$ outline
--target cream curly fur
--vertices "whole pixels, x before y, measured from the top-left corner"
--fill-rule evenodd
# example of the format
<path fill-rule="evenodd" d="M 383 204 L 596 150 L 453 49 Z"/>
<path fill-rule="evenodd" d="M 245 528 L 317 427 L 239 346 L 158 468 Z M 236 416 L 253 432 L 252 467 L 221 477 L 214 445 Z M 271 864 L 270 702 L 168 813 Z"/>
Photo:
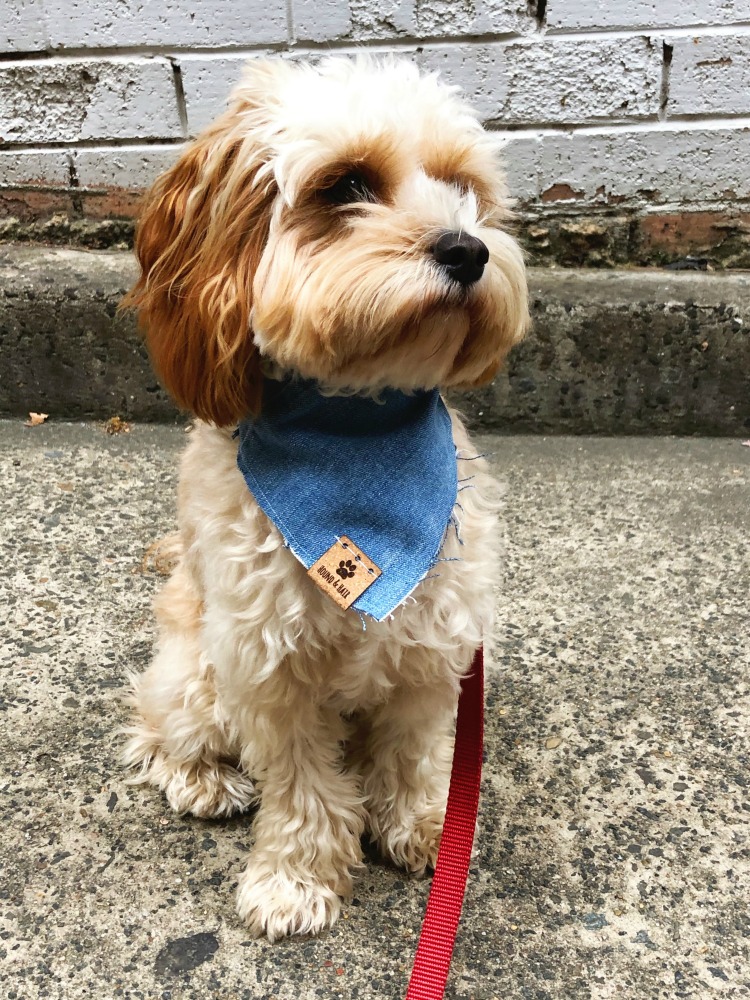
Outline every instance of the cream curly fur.
<path fill-rule="evenodd" d="M 133 680 L 134 717 L 124 758 L 137 777 L 161 788 L 173 809 L 202 817 L 224 816 L 258 803 L 252 851 L 238 887 L 238 911 L 252 933 L 270 937 L 319 931 L 333 923 L 362 859 L 360 837 L 368 830 L 386 857 L 416 873 L 435 862 L 444 815 L 459 681 L 491 624 L 497 554 L 495 489 L 483 459 L 477 458 L 458 415 L 452 415 L 460 479 L 472 477 L 455 510 L 456 530 L 447 531 L 439 564 L 387 621 L 362 623 L 354 611 L 343 611 L 313 584 L 251 495 L 237 467 L 231 422 L 259 404 L 248 372 L 259 359 L 317 376 L 335 388 L 461 383 L 491 376 L 507 350 L 524 333 L 527 317 L 522 257 L 505 231 L 502 187 L 487 136 L 450 89 L 404 65 L 330 60 L 317 69 L 264 64 L 250 72 L 228 112 L 158 184 L 143 218 L 138 249 L 144 273 L 132 296 L 147 326 L 154 363 L 179 399 L 200 414 L 180 469 L 178 562 L 156 603 L 160 642 L 150 669 Z M 459 224 L 488 244 L 491 257 L 482 280 L 462 295 L 427 259 L 430 238 Z M 381 184 L 378 204 L 335 214 L 312 197 L 355 153 Z M 233 246 L 232 221 L 252 205 L 263 236 L 247 251 Z M 212 226 L 223 222 L 225 250 L 213 245 Z M 380 286 L 389 284 L 396 301 L 380 299 Z M 361 275 L 350 263 L 370 253 Z M 245 188 L 236 171 L 244 153 Z M 344 303 L 339 290 L 346 279 L 351 290 Z"/>

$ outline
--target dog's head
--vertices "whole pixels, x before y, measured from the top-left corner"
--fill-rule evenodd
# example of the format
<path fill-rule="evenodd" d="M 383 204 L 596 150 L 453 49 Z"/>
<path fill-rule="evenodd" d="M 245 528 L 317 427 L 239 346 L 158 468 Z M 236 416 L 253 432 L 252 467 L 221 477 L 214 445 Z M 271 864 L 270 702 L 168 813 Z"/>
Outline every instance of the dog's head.
<path fill-rule="evenodd" d="M 149 196 L 139 224 L 136 247 L 142 273 L 128 300 L 138 308 L 156 370 L 179 403 L 206 420 L 225 426 L 259 410 L 261 357 L 333 387 L 405 389 L 480 384 L 492 378 L 512 344 L 523 336 L 529 318 L 522 251 L 503 227 L 508 218 L 495 142 L 451 89 L 405 62 L 360 60 L 328 59 L 315 67 L 282 61 L 251 63 L 226 112 L 189 147 L 175 166 L 159 178 Z"/>

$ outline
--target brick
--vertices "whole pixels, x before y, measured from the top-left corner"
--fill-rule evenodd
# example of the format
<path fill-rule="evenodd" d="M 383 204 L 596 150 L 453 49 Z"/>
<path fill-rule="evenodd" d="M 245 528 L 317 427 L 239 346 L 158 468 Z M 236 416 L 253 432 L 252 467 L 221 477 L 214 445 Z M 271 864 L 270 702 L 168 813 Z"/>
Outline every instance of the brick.
<path fill-rule="evenodd" d="M 665 127 L 641 132 L 616 131 L 608 135 L 576 132 L 565 135 L 512 136 L 505 156 L 511 192 L 529 202 L 528 188 L 522 189 L 522 178 L 536 177 L 535 199 L 542 203 L 564 207 L 566 203 L 613 205 L 621 203 L 644 205 L 718 200 L 731 201 L 750 197 L 750 177 L 746 165 L 750 158 L 750 129 L 692 129 L 676 130 Z M 516 148 L 519 152 L 519 163 L 515 163 Z"/>
<path fill-rule="evenodd" d="M 205 47 L 229 44 L 249 46 L 287 41 L 286 0 L 206 0 L 151 0 L 145 3 L 141 0 L 68 0 L 64 15 L 53 15 L 54 5 L 48 5 L 48 29 L 52 47 L 87 48 L 150 45 L 165 45 Z"/>
<path fill-rule="evenodd" d="M 714 266 L 724 268 L 748 268 L 750 264 L 750 213 L 735 209 L 698 211 L 688 206 L 670 211 L 662 207 L 617 212 L 605 206 L 581 206 L 577 203 L 549 212 L 546 206 L 530 207 L 521 212 L 518 235 L 532 262 L 571 268 L 633 266 L 654 267 L 689 256 L 708 257 Z"/>
<path fill-rule="evenodd" d="M 107 148 L 96 150 L 75 150 L 72 154 L 76 174 L 80 187 L 86 189 L 111 189 L 141 191 L 149 187 L 156 177 L 175 162 L 183 148 L 182 143 L 168 146 L 150 146 L 139 148 Z"/>
<path fill-rule="evenodd" d="M 731 261 L 731 254 L 739 252 L 747 259 L 748 251 L 748 235 L 750 231 L 750 214 L 741 212 L 690 211 L 680 212 L 646 214 L 638 221 L 642 252 L 652 259 L 655 254 L 666 255 L 671 258 L 687 255 L 717 257 L 724 260 L 731 266 L 744 266 L 741 262 Z M 730 240 L 734 243 L 735 247 L 726 247 Z"/>
<path fill-rule="evenodd" d="M 294 0 L 292 17 L 294 38 L 298 41 L 313 41 L 317 42 L 334 40 L 349 35 L 352 25 L 351 14 L 347 0 Z"/>
<path fill-rule="evenodd" d="M 647 38 L 635 37 L 626 40 L 574 41 L 554 41 L 510 44 L 505 47 L 507 98 L 496 117 L 503 123 L 579 123 L 614 122 L 658 117 L 662 58 L 661 45 L 653 46 Z"/>
<path fill-rule="evenodd" d="M 181 57 L 179 61 L 187 114 L 189 135 L 195 136 L 224 110 L 230 93 L 240 80 L 243 69 L 248 61 L 246 56 L 190 56 Z M 256 58 L 262 58 L 264 54 L 258 54 Z"/>
<path fill-rule="evenodd" d="M 418 56 L 418 64 L 426 71 L 438 71 L 445 82 L 459 86 L 464 97 L 468 100 L 483 119 L 490 119 L 498 116 L 506 105 L 508 92 L 507 69 L 504 47 L 499 42 L 469 46 L 449 45 L 426 46 Z"/>
<path fill-rule="evenodd" d="M 672 40 L 673 51 L 669 82 L 668 115 L 731 114 L 750 114 L 750 36 L 734 36 L 682 38 Z"/>
<path fill-rule="evenodd" d="M 72 212 L 72 203 L 69 193 L 65 190 L 51 192 L 32 188 L 0 188 L 0 242 L 12 241 L 19 238 L 26 239 L 26 232 L 34 232 L 34 224 L 39 220 Z"/>
<path fill-rule="evenodd" d="M 539 192 L 538 179 L 539 161 L 542 139 L 538 136 L 531 136 L 515 132 L 506 134 L 499 158 L 505 172 L 509 195 L 514 200 L 521 202 L 529 202 L 537 199 Z"/>
<path fill-rule="evenodd" d="M 111 220 L 136 220 L 143 202 L 143 191 L 133 191 L 117 188 L 101 191 L 90 192 L 84 191 L 77 195 L 77 199 L 82 208 L 81 214 L 88 220 L 97 222 Z"/>
<path fill-rule="evenodd" d="M 446 81 L 458 85 L 483 118 L 499 124 L 585 123 L 655 118 L 658 112 L 661 75 L 661 48 L 650 45 L 647 39 L 637 37 L 623 41 L 589 42 L 558 41 L 495 43 L 466 46 L 425 46 L 419 60 L 425 68 L 439 70 Z"/>
<path fill-rule="evenodd" d="M 750 0 L 619 0 L 615 2 L 611 0 L 548 0 L 546 7 L 546 22 L 548 30 L 571 30 L 632 28 L 641 29 L 652 29 L 656 26 L 681 27 L 707 25 L 724 25 L 748 20 L 750 16 Z"/>
<path fill-rule="evenodd" d="M 45 45 L 44 9 L 43 0 L 0 0 L 0 52 L 33 52 L 43 50 Z"/>
<path fill-rule="evenodd" d="M 8 143 L 72 142 L 91 139 L 178 138 L 182 136 L 176 100 L 172 68 L 166 59 L 133 59 L 74 62 L 50 60 L 0 64 L 0 135 Z"/>
<path fill-rule="evenodd" d="M 527 3 L 510 0 L 486 0 L 482 3 L 451 0 L 416 0 L 413 4 L 413 22 L 416 35 L 428 37 L 515 32 L 532 30 L 535 24 Z"/>
<path fill-rule="evenodd" d="M 67 187 L 70 179 L 69 155 L 65 150 L 12 150 L 0 151 L 0 186 L 16 186 L 22 187 L 27 185 L 44 186 Z"/>
<path fill-rule="evenodd" d="M 390 0 L 378 4 L 371 0 L 349 0 L 352 25 L 351 37 L 356 40 L 381 39 L 403 36 L 416 38 L 453 37 L 482 34 L 526 33 L 535 30 L 536 20 L 529 14 L 529 5 L 521 0 L 485 0 L 481 3 L 470 0 Z"/>
<path fill-rule="evenodd" d="M 414 28 L 413 8 L 415 0 L 406 0 L 406 4 L 399 0 L 385 0 L 377 5 L 368 0 L 349 0 L 349 5 L 352 25 L 351 36 L 354 40 L 382 39 L 413 34 Z"/>

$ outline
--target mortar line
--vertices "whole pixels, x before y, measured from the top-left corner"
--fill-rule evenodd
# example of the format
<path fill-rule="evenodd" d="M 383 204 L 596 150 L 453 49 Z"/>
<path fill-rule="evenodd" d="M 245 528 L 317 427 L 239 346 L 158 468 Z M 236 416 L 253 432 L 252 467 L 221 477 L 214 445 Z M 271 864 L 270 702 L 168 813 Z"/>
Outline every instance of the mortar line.
<path fill-rule="evenodd" d="M 286 0 L 287 39 L 287 45 L 291 47 L 295 45 L 294 21 L 293 0 Z"/>
<path fill-rule="evenodd" d="M 720 212 L 730 214 L 745 211 L 750 203 L 750 195 L 729 200 L 722 198 L 687 202 L 672 200 L 644 203 L 636 199 L 637 195 L 630 195 L 628 200 L 614 204 L 605 202 L 579 200 L 553 203 L 517 198 L 514 205 L 515 213 L 541 221 L 551 218 L 569 218 L 573 216 L 602 216 L 606 217 L 658 215 L 665 214 L 689 214 L 695 212 Z"/>
<path fill-rule="evenodd" d="M 179 120 L 184 138 L 188 138 L 188 117 L 181 66 L 177 57 L 168 57 L 172 67 L 174 88 Z"/>
<path fill-rule="evenodd" d="M 592 124 L 531 123 L 520 124 L 503 122 L 497 119 L 489 119 L 485 123 L 488 130 L 498 134 L 504 133 L 510 138 L 541 139 L 547 137 L 570 137 L 574 135 L 599 136 L 611 136 L 627 134 L 668 133 L 689 133 L 697 131 L 718 131 L 722 129 L 737 131 L 750 130 L 750 118 L 747 114 L 723 115 L 671 116 L 663 121 L 657 118 L 641 122 L 615 122 Z M 100 151 L 119 149 L 136 152 L 152 149 L 156 151 L 179 147 L 187 140 L 183 136 L 171 137 L 135 138 L 131 136 L 123 138 L 107 138 L 80 140 L 73 139 L 18 143 L 6 143 L 0 146 L 0 158 L 5 154 L 54 152 L 72 149 Z"/>
<path fill-rule="evenodd" d="M 662 63 L 660 93 L 659 120 L 663 121 L 666 120 L 668 112 L 669 93 L 671 69 L 671 65 L 673 56 L 673 46 L 669 44 L 666 41 L 662 43 Z"/>
<path fill-rule="evenodd" d="M 185 137 L 181 136 L 172 139 L 166 137 L 138 139 L 134 137 L 90 140 L 52 140 L 47 142 L 29 143 L 6 143 L 0 147 L 0 155 L 7 153 L 56 151 L 72 149 L 89 150 L 102 150 L 123 149 L 137 151 L 162 147 L 178 147 L 186 141 Z"/>
<path fill-rule="evenodd" d="M 79 217 L 83 217 L 83 202 L 80 195 L 80 184 L 77 172 L 74 153 L 72 151 L 67 154 L 67 159 L 69 183 L 67 190 L 70 196 L 73 215 Z"/>
<path fill-rule="evenodd" d="M 518 137 L 570 136 L 574 134 L 595 135 L 610 135 L 615 133 L 680 132 L 689 132 L 703 129 L 714 131 L 723 128 L 734 130 L 750 129 L 750 117 L 744 112 L 736 114 L 670 115 L 668 119 L 661 120 L 657 117 L 642 121 L 625 122 L 621 120 L 616 122 L 570 124 L 564 123 L 510 123 L 497 119 L 489 119 L 485 121 L 485 127 L 492 132 L 504 132 L 511 136 Z"/>

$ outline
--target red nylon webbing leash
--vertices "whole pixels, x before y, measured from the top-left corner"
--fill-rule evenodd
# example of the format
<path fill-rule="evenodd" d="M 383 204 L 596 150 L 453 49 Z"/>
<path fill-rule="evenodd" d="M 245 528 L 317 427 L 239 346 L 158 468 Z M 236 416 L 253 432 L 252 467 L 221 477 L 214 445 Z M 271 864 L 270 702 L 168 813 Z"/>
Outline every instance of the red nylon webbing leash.
<path fill-rule="evenodd" d="M 440 1000 L 444 994 L 465 892 L 477 818 L 481 778 L 483 743 L 483 650 L 481 646 L 476 652 L 470 673 L 463 677 L 459 699 L 453 764 L 445 820 L 434 875 L 407 993 L 406 1000 Z"/>

